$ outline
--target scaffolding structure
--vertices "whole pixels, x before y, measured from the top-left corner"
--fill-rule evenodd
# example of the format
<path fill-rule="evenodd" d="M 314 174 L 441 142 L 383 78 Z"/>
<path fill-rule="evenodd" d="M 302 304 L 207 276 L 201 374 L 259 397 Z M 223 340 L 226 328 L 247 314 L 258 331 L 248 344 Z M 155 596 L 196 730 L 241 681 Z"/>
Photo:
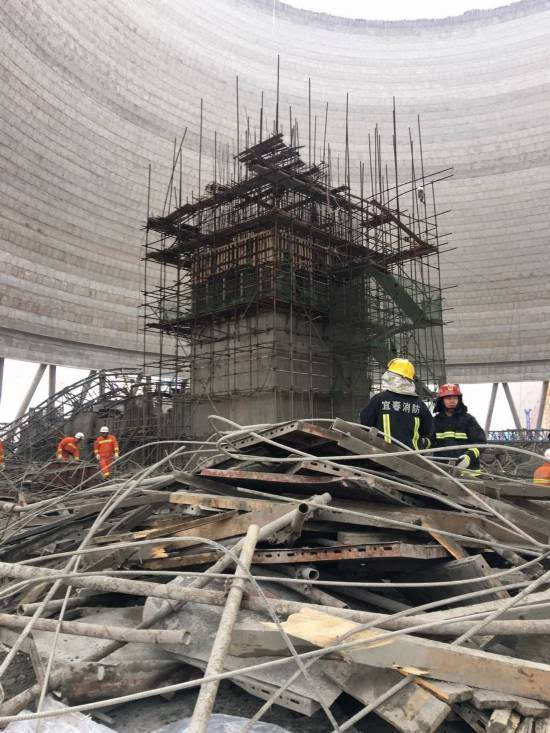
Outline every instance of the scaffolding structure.
<path fill-rule="evenodd" d="M 158 363 L 145 365 L 145 372 L 174 384 L 173 419 L 179 434 L 202 436 L 210 432 L 206 415 L 215 412 L 247 425 L 308 417 L 356 419 L 360 410 L 377 389 L 389 358 L 405 355 L 416 364 L 420 393 L 427 398 L 444 376 L 442 297 L 439 272 L 440 237 L 433 184 L 448 172 L 425 176 L 422 158 L 417 176 L 411 139 L 411 173 L 405 183 L 397 185 L 397 159 L 395 155 L 395 185 L 390 185 L 388 169 L 382 165 L 380 136 L 376 129 L 368 167 L 360 164 L 360 194 L 352 194 L 347 148 L 343 185 L 334 185 L 329 146 L 328 162 L 304 163 L 295 128 L 288 144 L 280 131 L 238 153 L 234 167 L 219 165 L 219 173 L 193 201 L 177 206 L 163 216 L 148 216 L 145 249 L 144 330 L 159 333 L 160 355 Z M 150 269 L 157 264 L 154 282 Z"/>
<path fill-rule="evenodd" d="M 160 440 L 169 441 L 174 438 L 174 426 L 170 406 L 173 395 L 172 384 L 145 377 L 134 369 L 95 370 L 80 380 L 50 396 L 2 429 L 2 439 L 11 465 L 55 460 L 57 444 L 62 437 L 81 431 L 87 436 L 81 447 L 83 460 L 93 460 L 92 442 L 99 434 L 100 425 L 106 424 L 117 437 L 123 454 L 132 452 L 131 462 L 143 465 L 156 461 L 165 454 L 164 446 L 148 445 Z"/>

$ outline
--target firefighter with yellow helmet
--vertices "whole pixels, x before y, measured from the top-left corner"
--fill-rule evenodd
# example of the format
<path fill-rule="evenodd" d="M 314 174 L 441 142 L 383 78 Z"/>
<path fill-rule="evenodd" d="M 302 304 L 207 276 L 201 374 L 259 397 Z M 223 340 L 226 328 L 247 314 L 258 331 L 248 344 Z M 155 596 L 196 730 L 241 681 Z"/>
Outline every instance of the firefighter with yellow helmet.
<path fill-rule="evenodd" d="M 426 405 L 416 394 L 415 377 L 415 367 L 409 360 L 402 358 L 393 358 L 388 364 L 387 369 L 382 378 L 383 391 L 373 397 L 361 412 L 359 421 L 365 426 L 377 428 L 383 435 L 385 441 L 389 443 L 396 440 L 415 450 L 431 447 L 430 436 L 433 430 L 433 418 Z"/>

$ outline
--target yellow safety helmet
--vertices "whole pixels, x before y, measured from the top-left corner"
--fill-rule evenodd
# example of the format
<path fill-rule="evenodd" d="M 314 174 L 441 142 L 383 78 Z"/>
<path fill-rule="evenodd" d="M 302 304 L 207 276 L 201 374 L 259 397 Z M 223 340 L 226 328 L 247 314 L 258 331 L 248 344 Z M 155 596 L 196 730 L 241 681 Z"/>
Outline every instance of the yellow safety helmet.
<path fill-rule="evenodd" d="M 409 360 L 401 358 L 395 358 L 390 360 L 387 366 L 388 370 L 392 372 L 400 375 L 410 380 L 414 380 L 415 376 L 415 367 Z"/>

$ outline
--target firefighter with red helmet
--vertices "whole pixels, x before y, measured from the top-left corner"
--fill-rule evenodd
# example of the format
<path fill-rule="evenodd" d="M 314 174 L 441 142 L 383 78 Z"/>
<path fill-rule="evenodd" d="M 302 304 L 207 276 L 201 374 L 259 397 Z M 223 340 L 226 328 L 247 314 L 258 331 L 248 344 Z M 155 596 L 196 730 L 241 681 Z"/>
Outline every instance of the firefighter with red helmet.
<path fill-rule="evenodd" d="M 462 394 L 459 384 L 447 384 L 440 386 L 437 392 L 437 399 L 434 410 L 434 431 L 432 435 L 432 448 L 449 448 L 449 450 L 436 453 L 434 457 L 458 459 L 456 466 L 464 471 L 465 475 L 476 476 L 480 475 L 480 450 L 476 447 L 468 447 L 472 444 L 486 443 L 485 433 L 474 417 L 469 413 L 462 400 Z"/>

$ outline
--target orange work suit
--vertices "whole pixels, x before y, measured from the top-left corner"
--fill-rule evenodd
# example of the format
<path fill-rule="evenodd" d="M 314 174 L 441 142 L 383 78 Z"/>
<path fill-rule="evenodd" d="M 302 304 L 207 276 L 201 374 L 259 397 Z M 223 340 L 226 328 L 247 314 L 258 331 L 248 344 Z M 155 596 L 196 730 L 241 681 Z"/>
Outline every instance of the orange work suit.
<path fill-rule="evenodd" d="M 119 458 L 119 447 L 118 442 L 115 436 L 108 434 L 98 436 L 94 443 L 94 452 L 103 476 L 105 478 L 109 478 L 111 465 L 114 459 Z"/>
<path fill-rule="evenodd" d="M 57 460 L 68 461 L 72 458 L 76 461 L 80 461 L 80 447 L 78 441 L 72 436 L 62 438 L 57 447 L 57 455 L 56 453 Z"/>
<path fill-rule="evenodd" d="M 539 485 L 550 486 L 550 463 L 547 462 L 535 470 L 533 478 L 533 483 Z"/>

